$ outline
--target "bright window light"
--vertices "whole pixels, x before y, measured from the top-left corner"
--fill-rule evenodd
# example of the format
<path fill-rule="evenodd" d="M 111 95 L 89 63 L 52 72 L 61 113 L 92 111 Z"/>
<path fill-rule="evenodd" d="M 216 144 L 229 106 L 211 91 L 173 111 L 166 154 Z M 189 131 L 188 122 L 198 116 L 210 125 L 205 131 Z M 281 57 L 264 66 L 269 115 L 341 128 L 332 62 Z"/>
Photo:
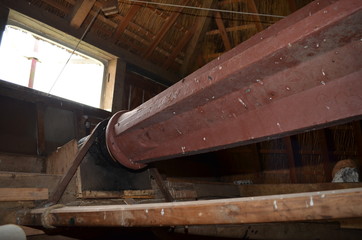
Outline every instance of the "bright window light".
<path fill-rule="evenodd" d="M 69 60 L 72 50 L 57 43 L 51 41 L 20 28 L 9 25 L 5 28 L 1 42 L 0 51 L 0 79 L 38 90 L 47 93 L 88 105 L 99 108 L 100 104 L 102 86 L 104 70 L 104 65 L 99 61 L 76 51 Z"/>

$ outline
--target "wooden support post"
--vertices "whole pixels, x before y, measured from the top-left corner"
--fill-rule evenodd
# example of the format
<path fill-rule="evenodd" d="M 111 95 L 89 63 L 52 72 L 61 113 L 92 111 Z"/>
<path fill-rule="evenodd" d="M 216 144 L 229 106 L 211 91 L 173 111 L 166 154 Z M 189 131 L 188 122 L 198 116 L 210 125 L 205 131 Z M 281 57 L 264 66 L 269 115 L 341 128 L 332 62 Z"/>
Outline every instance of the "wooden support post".
<path fill-rule="evenodd" d="M 107 75 L 103 85 L 101 101 L 101 108 L 109 111 L 116 112 L 122 110 L 127 109 L 126 101 L 125 103 L 124 99 L 125 89 L 125 84 L 127 64 L 123 61 L 119 59 L 114 59 L 109 61 Z"/>
<path fill-rule="evenodd" d="M 32 210 L 27 213 L 19 213 L 17 217 L 17 224 L 32 226 L 41 226 L 43 218 L 49 219 L 45 224 L 57 227 L 108 227 L 165 226 L 223 224 L 260 223 L 269 222 L 283 222 L 321 220 L 329 220 L 341 218 L 349 218 L 362 217 L 362 205 L 360 204 L 362 197 L 362 188 L 350 189 L 292 194 L 267 196 L 248 198 L 239 198 L 182 202 L 126 205 L 91 206 L 65 207 L 55 209 L 49 209 L 45 208 Z"/>
<path fill-rule="evenodd" d="M 174 200 L 174 199 L 170 193 L 163 180 L 162 177 L 157 169 L 158 168 L 151 168 L 150 171 L 151 176 L 153 176 L 159 188 L 162 193 L 162 194 L 167 202 L 173 202 Z"/>

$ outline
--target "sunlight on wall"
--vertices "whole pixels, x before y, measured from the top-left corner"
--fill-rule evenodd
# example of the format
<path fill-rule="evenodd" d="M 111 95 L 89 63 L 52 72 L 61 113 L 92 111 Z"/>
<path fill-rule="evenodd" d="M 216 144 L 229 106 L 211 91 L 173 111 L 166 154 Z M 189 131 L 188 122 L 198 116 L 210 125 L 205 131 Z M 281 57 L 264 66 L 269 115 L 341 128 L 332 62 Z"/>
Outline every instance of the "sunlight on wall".
<path fill-rule="evenodd" d="M 104 70 L 104 65 L 99 61 L 78 52 L 75 52 L 69 61 L 61 75 L 59 76 L 72 51 L 61 45 L 45 39 L 22 29 L 12 26 L 7 26 L 3 34 L 0 49 L 0 79 L 24 86 L 29 86 L 30 79 L 33 79 L 33 88 L 40 91 L 68 99 L 98 108 L 100 104 L 102 86 Z M 31 75 L 32 69 L 34 73 L 33 77 Z"/>

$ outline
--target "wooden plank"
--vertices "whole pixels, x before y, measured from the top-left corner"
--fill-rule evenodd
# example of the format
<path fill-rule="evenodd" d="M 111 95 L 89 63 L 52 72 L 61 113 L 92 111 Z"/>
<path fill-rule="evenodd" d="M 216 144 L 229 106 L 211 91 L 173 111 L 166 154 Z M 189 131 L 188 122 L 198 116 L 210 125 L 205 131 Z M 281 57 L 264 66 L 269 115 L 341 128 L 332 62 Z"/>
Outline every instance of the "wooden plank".
<path fill-rule="evenodd" d="M 96 0 L 78 0 L 74 7 L 71 15 L 70 16 L 70 24 L 72 27 L 79 28 L 82 24 L 91 10 Z"/>
<path fill-rule="evenodd" d="M 31 188 L 35 187 L 40 188 L 48 188 L 50 193 L 52 191 L 59 180 L 60 180 L 61 176 L 59 175 L 55 175 L 35 173 L 30 173 L 8 172 L 0 172 L 0 188 L 5 188 L 10 186 L 16 188 Z"/>
<path fill-rule="evenodd" d="M 44 161 L 43 157 L 34 156 L 28 155 L 15 154 L 7 153 L 0 153 L 0 171 L 17 172 L 39 173 L 43 172 L 44 165 Z"/>
<path fill-rule="evenodd" d="M 225 50 L 227 51 L 231 49 L 231 44 L 229 38 L 225 29 L 224 22 L 223 24 L 222 18 L 220 12 L 216 12 L 215 15 L 215 20 L 219 30 L 221 36 L 224 44 Z"/>
<path fill-rule="evenodd" d="M 179 16 L 183 10 L 185 8 L 179 8 L 177 11 L 172 13 L 165 21 L 165 22 L 161 28 L 158 33 L 153 40 L 151 44 L 143 55 L 143 56 L 146 60 L 152 53 L 157 46 L 165 36 L 168 31 L 173 25 L 176 21 Z M 187 5 L 190 0 L 184 0 L 179 4 L 182 5 Z"/>
<path fill-rule="evenodd" d="M 46 234 L 45 233 L 44 231 L 34 228 L 32 228 L 24 226 L 20 226 L 23 230 L 24 231 L 26 236 L 42 235 Z"/>
<path fill-rule="evenodd" d="M 260 17 L 257 15 L 251 15 L 252 20 L 255 22 L 256 27 L 258 31 L 262 31 L 263 29 L 263 27 L 261 23 Z M 255 1 L 253 0 L 247 0 L 247 6 L 250 12 L 254 13 L 258 13 L 257 6 L 256 8 Z"/>
<path fill-rule="evenodd" d="M 66 171 L 71 165 L 78 151 L 78 144 L 77 140 L 74 139 L 72 140 L 66 144 L 60 147 L 54 152 L 50 154 L 46 161 L 47 163 L 46 173 L 51 174 L 64 174 Z"/>
<path fill-rule="evenodd" d="M 256 239 L 262 240 L 262 239 L 285 240 L 304 240 L 317 239 L 321 240 L 340 239 L 360 239 L 362 231 L 347 229 L 341 229 L 339 224 L 336 222 L 331 223 L 309 222 L 304 223 L 279 223 L 257 224 L 229 225 L 196 226 L 188 226 L 187 231 L 188 236 L 196 235 L 197 236 L 208 236 L 224 238 L 239 239 Z M 175 233 L 185 234 L 185 226 L 177 227 L 174 230 Z"/>
<path fill-rule="evenodd" d="M 76 172 L 81 162 L 91 146 L 92 146 L 93 142 L 94 142 L 97 129 L 100 125 L 97 125 L 97 126 L 93 131 L 91 135 L 89 135 L 79 150 L 72 163 L 69 167 L 64 174 L 62 178 L 56 187 L 54 192 L 50 195 L 49 199 L 49 203 L 58 203 L 66 189 Z"/>
<path fill-rule="evenodd" d="M 336 189 L 357 188 L 362 188 L 362 183 L 316 183 L 314 184 L 260 184 L 240 185 L 239 187 L 241 196 L 249 196 L 247 197 L 256 196 L 274 195 L 279 194 L 286 194 L 306 192 L 314 192 L 330 190 Z"/>
<path fill-rule="evenodd" d="M 362 198 L 362 188 L 292 194 L 255 197 L 210 200 L 183 202 L 125 205 L 91 206 L 66 207 L 55 209 L 49 211 L 50 217 L 48 223 L 53 226 L 82 226 L 93 227 L 110 226 L 115 227 L 158 226 L 197 225 L 216 224 L 233 224 L 252 223 L 275 222 L 283 222 L 321 220 L 330 220 L 342 218 L 362 217 L 362 206 L 360 202 Z M 48 209 L 45 208 L 41 209 L 35 209 L 24 215 L 24 214 L 18 216 L 18 224 L 33 226 L 41 225 L 41 215 Z"/>
<path fill-rule="evenodd" d="M 211 21 L 209 15 L 210 15 L 210 11 L 205 11 L 202 16 L 198 16 L 197 22 L 195 24 L 196 27 L 195 32 L 193 36 L 188 45 L 187 49 L 185 53 L 184 62 L 181 68 L 182 75 L 185 76 L 189 71 L 190 73 L 191 60 L 194 59 L 197 54 L 197 53 L 201 50 L 196 48 L 196 47 L 198 43 L 205 34 Z M 202 1 L 202 5 L 201 7 L 206 9 L 211 8 L 215 6 L 217 2 L 216 0 L 204 0 Z"/>
<path fill-rule="evenodd" d="M 94 191 L 86 190 L 82 192 L 82 198 L 85 199 L 126 199 L 130 198 L 135 199 L 151 199 L 155 198 L 155 194 L 154 190 L 135 190 L 115 191 Z"/>
<path fill-rule="evenodd" d="M 21 201 L 42 200 L 47 200 L 48 198 L 48 189 L 46 188 L 0 188 L 0 201 Z"/>

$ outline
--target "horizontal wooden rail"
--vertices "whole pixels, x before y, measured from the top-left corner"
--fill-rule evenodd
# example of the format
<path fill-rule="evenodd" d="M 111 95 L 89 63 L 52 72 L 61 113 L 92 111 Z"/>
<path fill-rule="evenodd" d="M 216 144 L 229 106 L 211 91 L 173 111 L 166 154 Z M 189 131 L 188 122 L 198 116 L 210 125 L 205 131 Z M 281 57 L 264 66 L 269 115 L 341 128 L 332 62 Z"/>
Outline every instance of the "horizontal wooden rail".
<path fill-rule="evenodd" d="M 65 207 L 54 209 L 45 208 L 32 210 L 26 213 L 17 214 L 17 224 L 23 225 L 38 226 L 42 226 L 42 219 L 47 219 L 46 226 L 76 226 L 99 227 L 103 226 L 118 227 L 152 226 L 202 225 L 211 224 L 263 223 L 264 222 L 283 222 L 313 220 L 326 220 L 344 218 L 362 217 L 362 188 L 292 194 L 242 198 L 181 202 L 128 205 L 91 206 Z"/>

